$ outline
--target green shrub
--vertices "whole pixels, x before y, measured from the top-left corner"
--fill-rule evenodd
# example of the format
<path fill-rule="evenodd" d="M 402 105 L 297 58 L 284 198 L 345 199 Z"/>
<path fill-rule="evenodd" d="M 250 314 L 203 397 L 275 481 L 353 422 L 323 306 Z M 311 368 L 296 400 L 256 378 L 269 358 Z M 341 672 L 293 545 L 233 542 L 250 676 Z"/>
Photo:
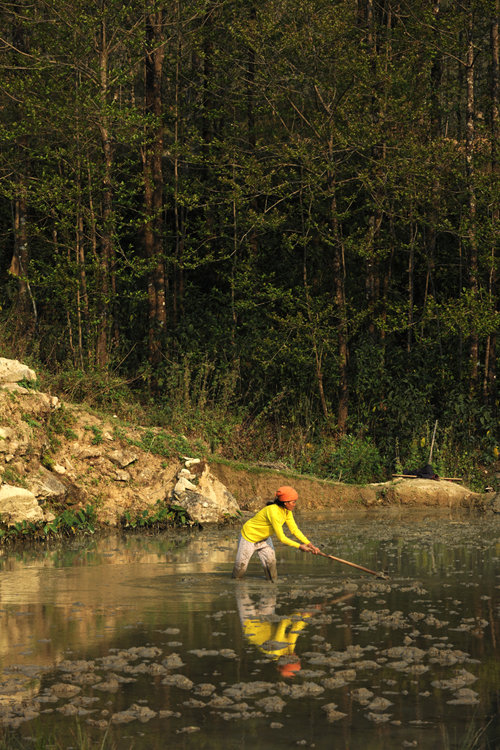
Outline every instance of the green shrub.
<path fill-rule="evenodd" d="M 1 542 L 15 541 L 19 539 L 26 539 L 35 540 L 73 536 L 77 534 L 91 534 L 95 532 L 96 524 L 96 509 L 89 504 L 84 508 L 75 510 L 71 509 L 66 509 L 51 522 L 34 522 L 22 521 L 9 526 L 0 522 L 0 538 Z"/>
<path fill-rule="evenodd" d="M 148 451 L 153 454 L 169 458 L 180 455 L 188 455 L 191 449 L 190 444 L 186 437 L 182 435 L 173 435 L 162 431 L 146 430 L 142 435 L 140 441 L 136 442 L 132 441 L 131 442 L 144 450 Z"/>
<path fill-rule="evenodd" d="M 42 426 L 41 423 L 30 415 L 25 413 L 21 414 L 21 419 L 27 423 L 28 425 L 34 429 L 38 429 Z"/>
<path fill-rule="evenodd" d="M 321 446 L 316 455 L 312 457 L 312 470 L 320 476 L 348 483 L 364 483 L 377 481 L 384 478 L 384 472 L 381 458 L 377 448 L 368 437 L 359 437 L 349 434 L 344 436 L 337 442 L 329 442 Z"/>
<path fill-rule="evenodd" d="M 8 484 L 20 487 L 27 489 L 28 487 L 26 481 L 16 470 L 9 466 L 6 466 L 3 472 L 2 477 L 2 481 Z"/>
<path fill-rule="evenodd" d="M 197 522 L 193 522 L 183 507 L 173 504 L 168 504 L 162 500 L 158 500 L 152 508 L 147 508 L 135 514 L 127 510 L 120 519 L 120 524 L 123 529 L 131 530 L 140 529 L 146 529 L 158 531 L 170 527 L 187 527 L 198 526 Z"/>
<path fill-rule="evenodd" d="M 93 433 L 93 436 L 90 442 L 94 445 L 99 445 L 103 442 L 104 438 L 102 429 L 96 425 L 92 425 L 90 426 L 86 426 L 84 429 Z"/>

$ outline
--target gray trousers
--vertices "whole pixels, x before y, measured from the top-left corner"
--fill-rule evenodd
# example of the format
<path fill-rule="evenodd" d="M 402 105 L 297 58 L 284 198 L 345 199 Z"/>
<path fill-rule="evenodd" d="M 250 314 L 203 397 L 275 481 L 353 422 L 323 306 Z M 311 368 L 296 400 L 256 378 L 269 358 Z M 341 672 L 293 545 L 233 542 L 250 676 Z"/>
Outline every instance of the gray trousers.
<path fill-rule="evenodd" d="M 240 534 L 236 557 L 231 578 L 239 579 L 243 577 L 246 571 L 252 555 L 256 552 L 261 560 L 267 579 L 273 582 L 277 581 L 277 573 L 276 558 L 273 544 L 270 537 L 262 541 L 254 543 L 248 541 Z"/>

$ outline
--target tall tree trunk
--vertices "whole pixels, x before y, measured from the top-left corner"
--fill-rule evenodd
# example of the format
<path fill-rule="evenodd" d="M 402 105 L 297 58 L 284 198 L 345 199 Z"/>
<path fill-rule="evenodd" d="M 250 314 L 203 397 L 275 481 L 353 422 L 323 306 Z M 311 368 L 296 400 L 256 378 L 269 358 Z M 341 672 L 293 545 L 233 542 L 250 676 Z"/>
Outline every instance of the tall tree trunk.
<path fill-rule="evenodd" d="M 467 35 L 466 68 L 466 168 L 469 213 L 468 220 L 469 224 L 468 233 L 469 255 L 469 284 L 474 297 L 478 291 L 478 252 L 476 222 L 476 212 L 477 208 L 473 152 L 475 133 L 475 103 L 474 80 L 474 47 L 473 38 L 474 18 L 472 4 L 472 0 L 469 0 Z M 478 381 L 479 347 L 479 337 L 477 331 L 473 330 L 471 334 L 469 354 L 470 360 L 470 385 L 472 390 L 476 390 Z"/>
<path fill-rule="evenodd" d="M 499 92 L 500 87 L 499 76 L 499 28 L 500 0 L 495 0 L 495 6 L 490 28 L 491 62 L 491 169 L 493 180 L 498 179 L 499 168 L 498 153 L 500 137 Z M 497 340 L 496 333 L 491 333 L 488 338 L 485 359 L 485 367 L 483 391 L 485 400 L 492 404 L 496 403 L 496 348 Z M 496 268 L 496 244 L 494 240 L 498 230 L 500 218 L 500 211 L 498 203 L 494 203 L 492 214 L 493 237 L 490 261 L 489 294 L 496 310 L 497 273 Z"/>
<path fill-rule="evenodd" d="M 246 118 L 248 141 L 248 148 L 251 155 L 255 153 L 256 143 L 255 97 L 256 56 L 254 49 L 250 44 L 247 49 L 246 76 Z M 259 248 L 257 232 L 252 228 L 249 234 L 248 240 L 250 249 L 253 256 L 256 258 Z M 254 26 L 257 15 L 255 5 L 252 1 L 249 11 L 249 22 Z M 251 202 L 252 207 L 257 215 L 258 211 L 258 201 L 255 197 Z"/>
<path fill-rule="evenodd" d="M 177 0 L 175 8 L 176 18 L 175 80 L 174 87 L 174 213 L 175 239 L 175 256 L 176 262 L 173 271 L 172 310 L 172 325 L 175 332 L 183 309 L 184 286 L 184 279 L 183 260 L 184 248 L 183 225 L 183 211 L 179 200 L 180 178 L 179 144 L 181 136 L 180 96 L 181 78 L 182 35 L 181 31 L 180 0 Z"/>
<path fill-rule="evenodd" d="M 439 0 L 434 0 L 433 7 L 434 22 L 433 41 L 436 51 L 432 61 L 429 84 L 430 92 L 430 138 L 439 144 L 442 133 L 442 122 L 441 89 L 443 74 L 443 65 L 439 35 L 441 5 Z M 427 301 L 429 284 L 432 280 L 437 249 L 437 237 L 436 228 L 439 222 L 440 208 L 440 184 L 439 171 L 434 169 L 431 190 L 431 197 L 430 218 L 428 230 L 426 237 L 428 264 L 425 300 Z"/>
<path fill-rule="evenodd" d="M 15 327 L 18 340 L 29 338 L 33 332 L 37 321 L 37 311 L 35 301 L 31 291 L 29 280 L 29 273 L 30 251 L 28 239 L 28 220 L 27 197 L 28 165 L 27 155 L 29 151 L 28 138 L 24 135 L 20 135 L 17 146 L 18 170 L 16 193 L 13 203 L 13 230 L 14 246 L 9 271 L 10 275 L 17 278 L 17 294 L 14 307 Z M 21 22 L 15 15 L 12 27 L 12 36 L 13 48 L 27 54 L 29 45 Z M 23 116 L 21 108 L 16 105 L 18 119 L 22 122 Z M 23 15 L 22 5 L 18 8 L 14 5 L 15 14 L 19 11 L 19 18 Z"/>
<path fill-rule="evenodd" d="M 312 306 L 310 288 L 308 277 L 307 260 L 307 242 L 304 242 L 302 269 L 305 302 L 311 333 L 311 339 L 315 360 L 316 378 L 322 411 L 326 423 L 328 424 L 329 420 L 329 410 L 324 389 L 323 366 L 323 357 L 324 347 L 317 329 L 316 320 L 316 316 Z M 302 235 L 305 236 L 305 223 L 302 219 Z M 304 215 L 303 206 L 301 196 L 301 214 Z"/>
<path fill-rule="evenodd" d="M 412 222 L 410 226 L 410 242 L 408 268 L 408 322 L 407 345 L 407 352 L 410 353 L 412 348 L 413 329 L 414 321 L 414 272 L 415 250 L 415 243 L 417 231 L 416 225 Z"/>
<path fill-rule="evenodd" d="M 113 201 L 112 178 L 113 150 L 110 134 L 110 124 L 108 112 L 108 47 L 106 18 L 102 17 L 99 44 L 100 92 L 100 106 L 99 125 L 103 158 L 102 208 L 101 253 L 99 268 L 99 296 L 98 313 L 99 317 L 96 350 L 96 363 L 99 368 L 105 369 L 109 361 L 110 327 L 112 308 L 110 304 L 112 297 L 111 270 L 113 251 Z"/>
<path fill-rule="evenodd" d="M 17 295 L 15 305 L 16 336 L 23 337 L 28 337 L 32 334 L 37 321 L 37 310 L 34 298 L 32 294 L 29 279 L 29 263 L 30 259 L 28 238 L 27 223 L 26 180 L 24 175 L 20 173 L 18 183 L 18 194 L 14 200 L 13 232 L 14 238 L 14 248 L 9 270 L 10 274 L 17 278 Z"/>
<path fill-rule="evenodd" d="M 366 7 L 367 29 L 367 41 L 370 54 L 373 90 L 379 90 L 379 96 L 372 95 L 370 105 L 370 115 L 372 128 L 375 139 L 371 149 L 374 184 L 371 193 L 373 208 L 368 220 L 366 235 L 366 250 L 367 254 L 365 288 L 367 307 L 374 313 L 381 299 L 381 263 L 377 258 L 377 251 L 381 229 L 384 219 L 384 212 L 380 207 L 386 204 L 380 186 L 383 182 L 386 158 L 386 146 L 383 140 L 384 121 L 386 117 L 387 90 L 381 95 L 379 80 L 378 65 L 385 64 L 385 73 L 383 77 L 384 89 L 389 75 L 388 70 L 391 54 L 391 31 L 392 15 L 390 5 L 386 8 L 386 22 L 385 59 L 381 55 L 381 47 L 384 42 L 383 29 L 378 27 L 379 19 L 383 8 L 372 0 L 367 0 Z M 380 346 L 383 338 L 380 329 L 377 330 L 374 314 L 369 318 L 368 330 L 375 345 Z"/>
<path fill-rule="evenodd" d="M 165 337 L 167 323 L 166 300 L 166 279 L 163 246 L 163 173 L 162 165 L 163 147 L 163 120 L 162 85 L 164 54 L 163 35 L 163 10 L 153 10 L 146 19 L 145 92 L 145 111 L 152 115 L 153 126 L 144 155 L 144 170 L 146 223 L 144 229 L 145 252 L 150 264 L 148 276 L 148 340 L 149 362 L 154 369 L 160 361 Z"/>
<path fill-rule="evenodd" d="M 335 176 L 330 174 L 329 180 L 331 191 L 330 219 L 334 243 L 332 269 L 334 296 L 337 312 L 337 347 L 339 375 L 339 382 L 337 416 L 337 428 L 339 435 L 344 435 L 347 430 L 347 425 L 349 406 L 348 361 L 349 356 L 348 341 L 348 327 L 345 282 L 345 271 L 343 243 L 338 218 Z M 333 142 L 330 140 L 330 159 L 333 159 Z"/>
<path fill-rule="evenodd" d="M 81 123 L 81 115 L 78 105 L 75 110 L 76 137 L 77 147 L 77 165 L 76 170 L 77 178 L 77 198 L 75 222 L 75 262 L 77 270 L 77 284 L 76 299 L 78 330 L 78 348 L 79 366 L 83 372 L 85 366 L 84 343 L 85 339 L 84 332 L 89 324 L 89 304 L 85 260 L 85 240 L 83 206 L 83 181 Z M 78 101 L 78 91 L 81 85 L 81 77 L 78 72 L 75 82 L 75 100 Z"/>

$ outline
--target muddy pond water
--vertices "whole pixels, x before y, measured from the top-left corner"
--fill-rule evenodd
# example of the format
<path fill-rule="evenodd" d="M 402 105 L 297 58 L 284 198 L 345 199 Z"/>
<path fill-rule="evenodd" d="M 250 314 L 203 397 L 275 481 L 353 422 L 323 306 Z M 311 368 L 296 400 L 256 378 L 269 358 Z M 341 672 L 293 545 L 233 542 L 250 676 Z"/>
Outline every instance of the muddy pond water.
<path fill-rule="evenodd" d="M 131 536 L 113 535 L 81 539 L 55 548 L 0 553 L 0 738 L 6 746 L 73 748 L 107 746 L 118 750 L 170 748 L 275 748 L 304 747 L 375 750 L 394 748 L 500 748 L 500 664 L 500 519 L 445 511 L 382 509 L 365 514 L 295 514 L 302 530 L 326 552 L 390 575 L 386 580 L 277 544 L 279 583 L 266 583 L 258 558 L 252 560 L 245 580 L 237 583 L 230 578 L 239 528 Z"/>

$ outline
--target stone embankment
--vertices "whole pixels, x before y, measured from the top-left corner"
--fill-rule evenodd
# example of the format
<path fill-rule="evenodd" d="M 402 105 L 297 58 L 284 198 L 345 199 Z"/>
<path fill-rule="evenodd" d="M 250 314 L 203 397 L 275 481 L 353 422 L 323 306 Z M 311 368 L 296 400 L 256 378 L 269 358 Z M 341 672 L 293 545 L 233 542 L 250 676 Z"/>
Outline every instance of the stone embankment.
<path fill-rule="evenodd" d="M 463 507 L 500 512 L 500 499 L 493 494 L 475 493 L 457 483 L 417 479 L 403 479 L 360 487 L 295 475 L 283 469 L 258 466 L 251 470 L 238 469 L 215 458 L 209 463 L 198 457 L 158 455 L 145 447 L 144 435 L 155 430 L 122 424 L 114 415 L 103 418 L 82 407 L 63 403 L 56 397 L 37 391 L 33 386 L 36 382 L 35 372 L 18 361 L 0 358 L 0 521 L 9 524 L 25 521 L 49 521 L 67 507 L 76 509 L 91 504 L 96 508 L 99 522 L 116 526 L 125 513 L 138 514 L 160 501 L 183 507 L 192 519 L 201 523 L 218 523 L 238 516 L 241 511 L 253 512 L 272 498 L 278 485 L 291 484 L 298 490 L 302 509 L 331 508 L 335 509 L 374 508 L 382 505 Z"/>
<path fill-rule="evenodd" d="M 123 426 L 116 417 L 101 418 L 83 408 L 63 403 L 58 399 L 35 390 L 36 374 L 29 368 L 15 360 L 0 359 L 0 521 L 10 525 L 20 522 L 50 521 L 67 506 L 74 509 L 91 504 L 96 508 L 99 522 L 115 526 L 127 511 L 133 515 L 152 508 L 159 501 L 184 507 L 192 519 L 201 523 L 217 523 L 239 514 L 239 508 L 233 496 L 211 472 L 207 462 L 198 458 L 180 457 L 168 459 L 140 447 L 146 428 Z"/>

